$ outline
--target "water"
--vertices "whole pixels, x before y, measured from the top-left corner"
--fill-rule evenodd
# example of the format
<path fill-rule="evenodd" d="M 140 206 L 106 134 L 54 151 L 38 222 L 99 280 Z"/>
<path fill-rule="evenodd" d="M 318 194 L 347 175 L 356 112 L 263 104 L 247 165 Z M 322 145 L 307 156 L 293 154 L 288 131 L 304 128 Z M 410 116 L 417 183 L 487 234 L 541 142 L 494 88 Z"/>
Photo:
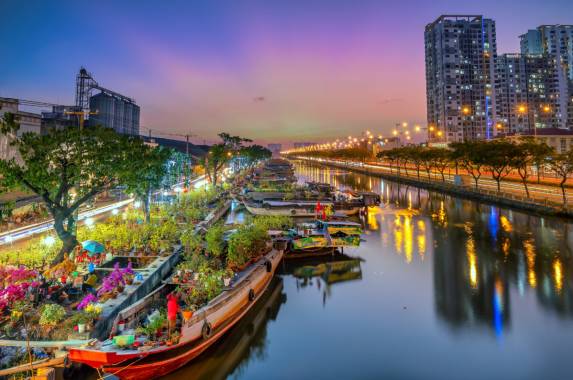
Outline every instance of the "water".
<path fill-rule="evenodd" d="M 430 192 L 385 181 L 373 177 L 297 163 L 297 173 L 300 178 L 329 182 L 337 186 L 380 192 L 383 202 L 381 207 L 372 208 L 362 221 L 366 227 L 365 242 L 358 248 L 344 253 L 363 259 L 348 275 L 316 277 L 304 280 L 294 277 L 292 265 L 285 266 L 266 299 L 225 338 L 193 364 L 171 375 L 167 379 L 361 379 L 365 378 L 390 379 L 573 379 L 573 301 L 572 252 L 573 228 L 568 221 L 541 217 Z"/>

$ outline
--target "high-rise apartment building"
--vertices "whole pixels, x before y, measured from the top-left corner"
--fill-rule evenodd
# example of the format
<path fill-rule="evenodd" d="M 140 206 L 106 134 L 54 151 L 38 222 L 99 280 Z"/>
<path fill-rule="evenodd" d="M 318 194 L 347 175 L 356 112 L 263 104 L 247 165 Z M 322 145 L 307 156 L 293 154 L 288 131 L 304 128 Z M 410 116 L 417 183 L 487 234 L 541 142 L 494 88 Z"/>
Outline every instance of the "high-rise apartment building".
<path fill-rule="evenodd" d="M 498 55 L 497 64 L 496 93 L 497 105 L 497 113 L 496 132 L 509 133 L 530 133 L 534 128 L 546 128 L 555 127 L 557 122 L 554 111 L 556 107 L 554 100 L 555 88 L 553 79 L 555 75 L 555 68 L 553 60 L 543 55 L 509 54 Z"/>
<path fill-rule="evenodd" d="M 443 15 L 425 27 L 426 84 L 427 88 L 427 117 L 431 140 L 439 140 L 447 142 L 491 138 L 496 133 L 494 128 L 496 113 L 495 81 L 496 69 L 495 63 L 497 54 L 495 22 L 480 15 Z"/>
<path fill-rule="evenodd" d="M 573 128 L 573 115 L 570 113 L 573 108 L 573 25 L 543 25 L 534 30 L 529 30 L 527 33 L 520 36 L 521 54 L 542 54 L 552 59 L 556 69 L 556 74 L 554 79 L 556 83 L 553 98 L 555 106 L 554 112 L 558 128 Z"/>

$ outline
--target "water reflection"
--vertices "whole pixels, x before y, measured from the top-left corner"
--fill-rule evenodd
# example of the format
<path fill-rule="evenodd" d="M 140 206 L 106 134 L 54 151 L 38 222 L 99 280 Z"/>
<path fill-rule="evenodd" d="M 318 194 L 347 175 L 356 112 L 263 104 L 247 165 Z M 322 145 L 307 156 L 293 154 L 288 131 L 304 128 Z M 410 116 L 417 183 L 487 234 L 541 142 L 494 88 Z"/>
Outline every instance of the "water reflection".
<path fill-rule="evenodd" d="M 361 265 L 362 259 L 342 254 L 334 254 L 334 255 L 321 258 L 314 258 L 302 260 L 286 261 L 284 264 L 280 274 L 285 275 L 291 275 L 295 277 L 297 290 L 301 290 L 305 288 L 316 287 L 322 296 L 322 303 L 324 307 L 327 301 L 332 295 L 332 285 L 354 281 L 358 281 L 362 279 L 362 270 Z"/>
<path fill-rule="evenodd" d="M 572 249 L 573 235 L 570 224 L 557 218 L 546 218 L 452 197 L 401 184 L 383 181 L 378 178 L 298 163 L 297 170 L 305 178 L 331 183 L 343 188 L 377 191 L 382 197 L 382 203 L 380 208 L 370 208 L 365 222 L 370 233 L 379 232 L 380 244 L 401 256 L 405 264 L 424 260 L 430 255 L 433 264 L 434 296 L 437 315 L 455 329 L 474 326 L 486 326 L 497 335 L 511 327 L 511 296 L 525 297 L 530 293 L 534 294 L 538 304 L 545 310 L 566 318 L 573 318 L 573 270 Z"/>

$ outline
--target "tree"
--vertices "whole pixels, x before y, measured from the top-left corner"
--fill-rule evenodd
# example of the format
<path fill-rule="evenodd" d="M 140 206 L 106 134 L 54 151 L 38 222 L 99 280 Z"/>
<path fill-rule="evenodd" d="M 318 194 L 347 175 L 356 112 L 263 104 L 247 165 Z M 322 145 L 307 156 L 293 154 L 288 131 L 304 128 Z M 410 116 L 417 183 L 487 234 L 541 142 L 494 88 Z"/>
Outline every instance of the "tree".
<path fill-rule="evenodd" d="M 160 147 L 151 147 L 144 144 L 134 144 L 134 152 L 136 157 L 138 157 L 138 165 L 124 175 L 121 182 L 127 186 L 127 192 L 134 193 L 137 198 L 142 201 L 146 222 L 150 222 L 150 205 L 152 192 L 161 186 L 167 172 L 168 159 L 171 157 L 171 150 Z"/>
<path fill-rule="evenodd" d="M 531 153 L 524 144 L 516 145 L 516 153 L 512 159 L 510 164 L 513 169 L 517 170 L 518 174 L 520 177 L 526 193 L 526 196 L 529 197 L 529 191 L 527 183 L 528 171 L 529 166 L 532 162 L 532 155 Z"/>
<path fill-rule="evenodd" d="M 565 206 L 567 204 L 567 200 L 565 188 L 565 183 L 572 172 L 573 174 L 573 150 L 571 150 L 566 153 L 559 154 L 555 153 L 545 159 L 547 164 L 561 180 L 560 185 L 562 192 L 563 202 Z"/>
<path fill-rule="evenodd" d="M 531 156 L 531 164 L 536 167 L 537 177 L 537 183 L 540 184 L 540 175 L 541 167 L 546 163 L 546 159 L 554 153 L 554 149 L 548 145 L 544 142 L 538 142 L 535 138 L 531 137 L 525 137 L 521 143 L 527 150 Z"/>
<path fill-rule="evenodd" d="M 513 143 L 504 140 L 494 141 L 496 140 L 488 142 L 481 142 L 481 152 L 484 165 L 491 173 L 492 177 L 497 183 L 497 191 L 500 192 L 500 181 L 511 172 L 512 167 L 511 165 L 515 156 L 520 152 Z"/>
<path fill-rule="evenodd" d="M 441 176 L 443 182 L 445 182 L 445 177 L 444 173 L 446 169 L 450 166 L 452 159 L 452 155 L 450 150 L 443 148 L 431 148 L 431 155 L 433 166 L 437 169 Z"/>
<path fill-rule="evenodd" d="M 242 147 L 242 144 L 246 142 L 252 142 L 252 140 L 246 138 L 242 138 L 238 136 L 233 136 L 224 132 L 218 134 L 222 141 L 222 142 L 211 146 L 207 154 L 200 162 L 204 169 L 211 184 L 216 187 L 220 173 L 223 168 Z"/>
<path fill-rule="evenodd" d="M 418 181 L 420 178 L 420 170 L 422 166 L 426 160 L 425 154 L 426 154 L 425 148 L 418 146 L 413 146 L 411 147 L 407 147 L 401 148 L 405 156 L 409 158 L 412 163 L 416 169 Z M 428 173 L 429 176 L 429 170 Z"/>
<path fill-rule="evenodd" d="M 224 144 L 220 143 L 211 146 L 206 156 L 202 158 L 200 162 L 203 167 L 208 178 L 210 183 L 215 187 L 217 186 L 218 177 L 220 172 L 223 168 L 230 160 L 232 153 Z"/>
<path fill-rule="evenodd" d="M 484 144 L 482 142 L 474 141 L 468 141 L 464 142 L 450 144 L 453 150 L 453 157 L 455 157 L 457 162 L 474 178 L 475 188 L 478 189 L 478 182 L 482 174 L 481 171 L 485 163 L 485 159 L 484 154 L 487 154 L 484 148 Z"/>
<path fill-rule="evenodd" d="M 82 205 L 91 200 L 98 194 L 117 184 L 119 178 L 141 163 L 140 158 L 133 156 L 133 144 L 141 144 L 141 139 L 120 135 L 110 129 L 97 127 L 81 130 L 75 126 L 62 129 L 51 129 L 45 134 L 25 133 L 16 138 L 16 131 L 20 128 L 12 116 L 5 116 L 1 124 L 0 133 L 13 136 L 11 145 L 17 148 L 19 155 L 18 159 L 0 160 L 0 181 L 6 186 L 20 184 L 41 197 L 54 220 L 54 228 L 63 245 L 54 262 L 61 261 L 65 253 L 71 252 L 78 243 L 75 234 L 75 213 Z"/>
<path fill-rule="evenodd" d="M 270 159 L 272 156 L 272 152 L 268 149 L 260 145 L 253 145 L 240 148 L 238 155 L 244 160 L 245 164 L 248 168 L 252 167 L 262 160 Z"/>

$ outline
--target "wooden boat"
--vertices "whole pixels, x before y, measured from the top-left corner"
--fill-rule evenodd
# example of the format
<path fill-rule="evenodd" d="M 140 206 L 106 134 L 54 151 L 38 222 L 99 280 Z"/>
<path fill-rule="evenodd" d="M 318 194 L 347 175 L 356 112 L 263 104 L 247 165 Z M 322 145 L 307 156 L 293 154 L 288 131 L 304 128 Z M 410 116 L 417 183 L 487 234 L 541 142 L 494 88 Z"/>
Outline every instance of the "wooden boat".
<path fill-rule="evenodd" d="M 266 201 L 266 200 L 259 203 L 249 202 L 243 202 L 249 212 L 255 215 L 276 216 L 309 217 L 316 217 L 316 201 Z M 358 214 L 361 208 L 360 206 L 351 206 L 347 207 L 344 203 L 321 201 L 322 206 L 332 206 L 336 212 L 346 216 L 350 216 Z"/>
<path fill-rule="evenodd" d="M 248 361 L 250 352 L 260 346 L 260 342 L 265 339 L 265 331 L 268 321 L 275 320 L 281 307 L 286 301 L 286 294 L 282 292 L 283 284 L 281 277 L 275 277 L 262 297 L 243 319 L 217 344 L 208 349 L 200 358 L 174 373 L 173 377 L 184 379 L 226 379 L 240 364 Z"/>
<path fill-rule="evenodd" d="M 122 379 L 154 379 L 167 374 L 187 364 L 219 339 L 249 311 L 267 288 L 283 255 L 283 250 L 273 250 L 244 270 L 228 289 L 197 311 L 184 325 L 181 330 L 181 337 L 178 344 L 171 346 L 161 346 L 147 350 L 124 350 L 111 345 L 110 341 L 98 342 L 93 346 L 74 348 L 69 351 L 69 359 L 74 362 L 86 364 L 94 368 Z"/>
<path fill-rule="evenodd" d="M 326 229 L 330 235 L 342 234 L 349 235 L 362 235 L 362 227 L 359 223 L 346 221 L 322 221 L 320 220 L 316 222 L 319 229 Z"/>

